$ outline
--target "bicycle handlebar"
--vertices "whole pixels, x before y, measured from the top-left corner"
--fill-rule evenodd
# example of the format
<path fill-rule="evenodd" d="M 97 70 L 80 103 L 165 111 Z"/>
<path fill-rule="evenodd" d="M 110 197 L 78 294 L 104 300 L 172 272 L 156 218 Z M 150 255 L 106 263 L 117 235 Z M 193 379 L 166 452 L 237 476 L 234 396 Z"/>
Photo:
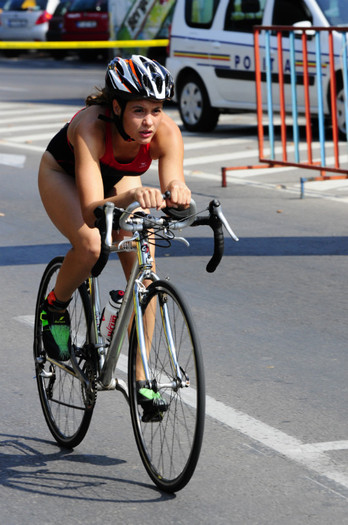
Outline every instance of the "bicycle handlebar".
<path fill-rule="evenodd" d="M 115 207 L 114 203 L 108 202 L 102 207 L 98 207 L 94 212 L 97 218 L 95 226 L 99 228 L 101 234 L 102 244 L 101 254 L 96 264 L 92 270 L 92 275 L 95 276 L 99 275 L 106 264 L 109 256 L 112 244 L 112 230 L 121 228 L 128 231 L 134 232 L 152 228 L 155 226 L 167 228 L 169 230 L 176 230 L 191 226 L 209 225 L 213 231 L 214 239 L 214 247 L 213 254 L 206 267 L 206 271 L 210 273 L 214 272 L 221 260 L 224 252 L 224 236 L 222 226 L 225 226 L 229 234 L 235 241 L 239 240 L 229 225 L 222 211 L 221 203 L 215 199 L 210 202 L 208 209 L 209 214 L 205 216 L 197 216 L 197 211 L 195 201 L 191 200 L 190 207 L 182 210 L 175 208 L 164 208 L 162 211 L 166 213 L 166 217 L 156 217 L 144 214 L 140 217 L 136 215 L 132 215 L 134 211 L 140 207 L 139 202 L 134 202 L 129 205 L 126 210 Z M 166 194 L 164 198 L 170 197 Z"/>
<path fill-rule="evenodd" d="M 208 204 L 209 216 L 197 217 L 191 226 L 209 225 L 213 231 L 214 237 L 214 246 L 213 255 L 207 265 L 205 270 L 209 273 L 213 273 L 215 271 L 221 260 L 224 252 L 224 237 L 222 225 L 223 227 L 224 225 L 230 235 L 235 241 L 240 241 L 229 225 L 222 211 L 221 204 L 218 200 L 215 199 Z"/>

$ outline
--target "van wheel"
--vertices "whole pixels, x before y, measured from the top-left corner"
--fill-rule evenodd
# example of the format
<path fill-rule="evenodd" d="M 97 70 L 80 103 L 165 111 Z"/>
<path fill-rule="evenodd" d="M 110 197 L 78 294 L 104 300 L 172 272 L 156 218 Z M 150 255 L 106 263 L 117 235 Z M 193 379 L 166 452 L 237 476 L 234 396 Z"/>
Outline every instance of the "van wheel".
<path fill-rule="evenodd" d="M 197 76 L 191 74 L 185 79 L 181 85 L 179 95 L 179 109 L 182 121 L 186 129 L 190 131 L 212 131 L 216 126 L 219 116 L 219 111 L 216 109 L 211 107 L 208 95 L 203 83 Z"/>
<path fill-rule="evenodd" d="M 346 122 L 345 101 L 345 97 L 344 88 L 342 87 L 337 90 L 336 102 L 337 108 L 337 120 L 338 128 L 341 139 L 346 139 Z"/>

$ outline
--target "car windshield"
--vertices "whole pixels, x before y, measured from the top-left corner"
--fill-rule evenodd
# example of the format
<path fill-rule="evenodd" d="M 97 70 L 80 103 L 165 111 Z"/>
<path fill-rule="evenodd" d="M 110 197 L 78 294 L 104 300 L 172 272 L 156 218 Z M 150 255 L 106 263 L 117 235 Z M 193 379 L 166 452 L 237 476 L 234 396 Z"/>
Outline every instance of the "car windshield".
<path fill-rule="evenodd" d="M 69 12 L 107 12 L 107 0 L 75 0 L 69 9 Z"/>
<path fill-rule="evenodd" d="M 36 11 L 41 10 L 46 10 L 47 0 L 6 0 L 8 1 L 4 4 L 3 11 L 21 11 L 32 10 Z"/>
<path fill-rule="evenodd" d="M 331 26 L 343 26 L 348 24 L 348 4 L 347 0 L 317 0 L 318 3 Z"/>
<path fill-rule="evenodd" d="M 53 17 L 64 15 L 68 10 L 72 2 L 72 0 L 62 0 L 55 9 Z"/>

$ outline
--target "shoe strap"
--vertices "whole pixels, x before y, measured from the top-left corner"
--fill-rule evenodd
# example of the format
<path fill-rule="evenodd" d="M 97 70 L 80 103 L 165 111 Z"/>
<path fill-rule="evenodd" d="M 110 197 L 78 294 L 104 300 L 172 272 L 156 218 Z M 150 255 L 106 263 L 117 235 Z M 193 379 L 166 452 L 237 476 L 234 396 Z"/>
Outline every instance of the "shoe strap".
<path fill-rule="evenodd" d="M 58 300 L 55 294 L 54 290 L 53 290 L 47 295 L 47 300 L 49 307 L 55 310 L 65 310 L 69 305 L 72 299 L 72 298 L 65 302 Z"/>

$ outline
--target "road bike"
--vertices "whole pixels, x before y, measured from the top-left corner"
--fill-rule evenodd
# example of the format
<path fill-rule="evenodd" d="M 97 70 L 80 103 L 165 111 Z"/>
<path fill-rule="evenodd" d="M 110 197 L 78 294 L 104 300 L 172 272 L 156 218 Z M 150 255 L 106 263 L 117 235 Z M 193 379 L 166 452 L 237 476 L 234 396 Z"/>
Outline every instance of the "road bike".
<path fill-rule="evenodd" d="M 163 491 L 175 492 L 183 488 L 191 478 L 196 467 L 202 444 L 205 415 L 205 387 L 202 354 L 198 335 L 189 309 L 181 293 L 169 280 L 159 278 L 155 271 L 149 245 L 169 247 L 176 238 L 189 245 L 185 238 L 176 236 L 176 232 L 190 226 L 209 225 L 214 231 L 214 252 L 206 271 L 213 272 L 222 258 L 224 246 L 223 224 L 234 239 L 238 240 L 224 216 L 219 201 L 213 200 L 200 216 L 193 200 L 188 210 L 166 209 L 158 216 L 137 211 L 139 204 L 134 202 L 125 210 L 117 208 L 109 202 L 96 210 L 96 226 L 100 229 L 102 244 L 101 255 L 89 278 L 77 289 L 68 308 L 71 320 L 71 345 L 70 360 L 62 362 L 52 359 L 46 354 L 42 339 L 42 326 L 40 315 L 44 300 L 53 287 L 64 257 L 57 257 L 50 261 L 43 274 L 39 288 L 36 305 L 34 333 L 34 357 L 37 385 L 42 408 L 49 430 L 61 447 L 73 448 L 80 444 L 89 428 L 98 392 L 116 390 L 122 392 L 128 403 L 137 447 L 146 470 L 155 484 Z M 100 286 L 98 277 L 105 265 L 111 252 L 133 252 L 137 255 L 126 287 L 114 330 L 110 341 L 101 337 L 100 326 L 103 311 L 100 298 Z M 160 394 L 167 408 L 153 421 L 145 421 L 138 401 L 137 383 L 140 369 L 144 375 L 147 387 Z M 112 230 L 121 229 L 132 233 L 117 244 L 112 241 Z M 128 332 L 129 336 L 128 363 L 121 351 Z M 128 382 L 114 374 L 121 369 L 128 371 Z"/>

